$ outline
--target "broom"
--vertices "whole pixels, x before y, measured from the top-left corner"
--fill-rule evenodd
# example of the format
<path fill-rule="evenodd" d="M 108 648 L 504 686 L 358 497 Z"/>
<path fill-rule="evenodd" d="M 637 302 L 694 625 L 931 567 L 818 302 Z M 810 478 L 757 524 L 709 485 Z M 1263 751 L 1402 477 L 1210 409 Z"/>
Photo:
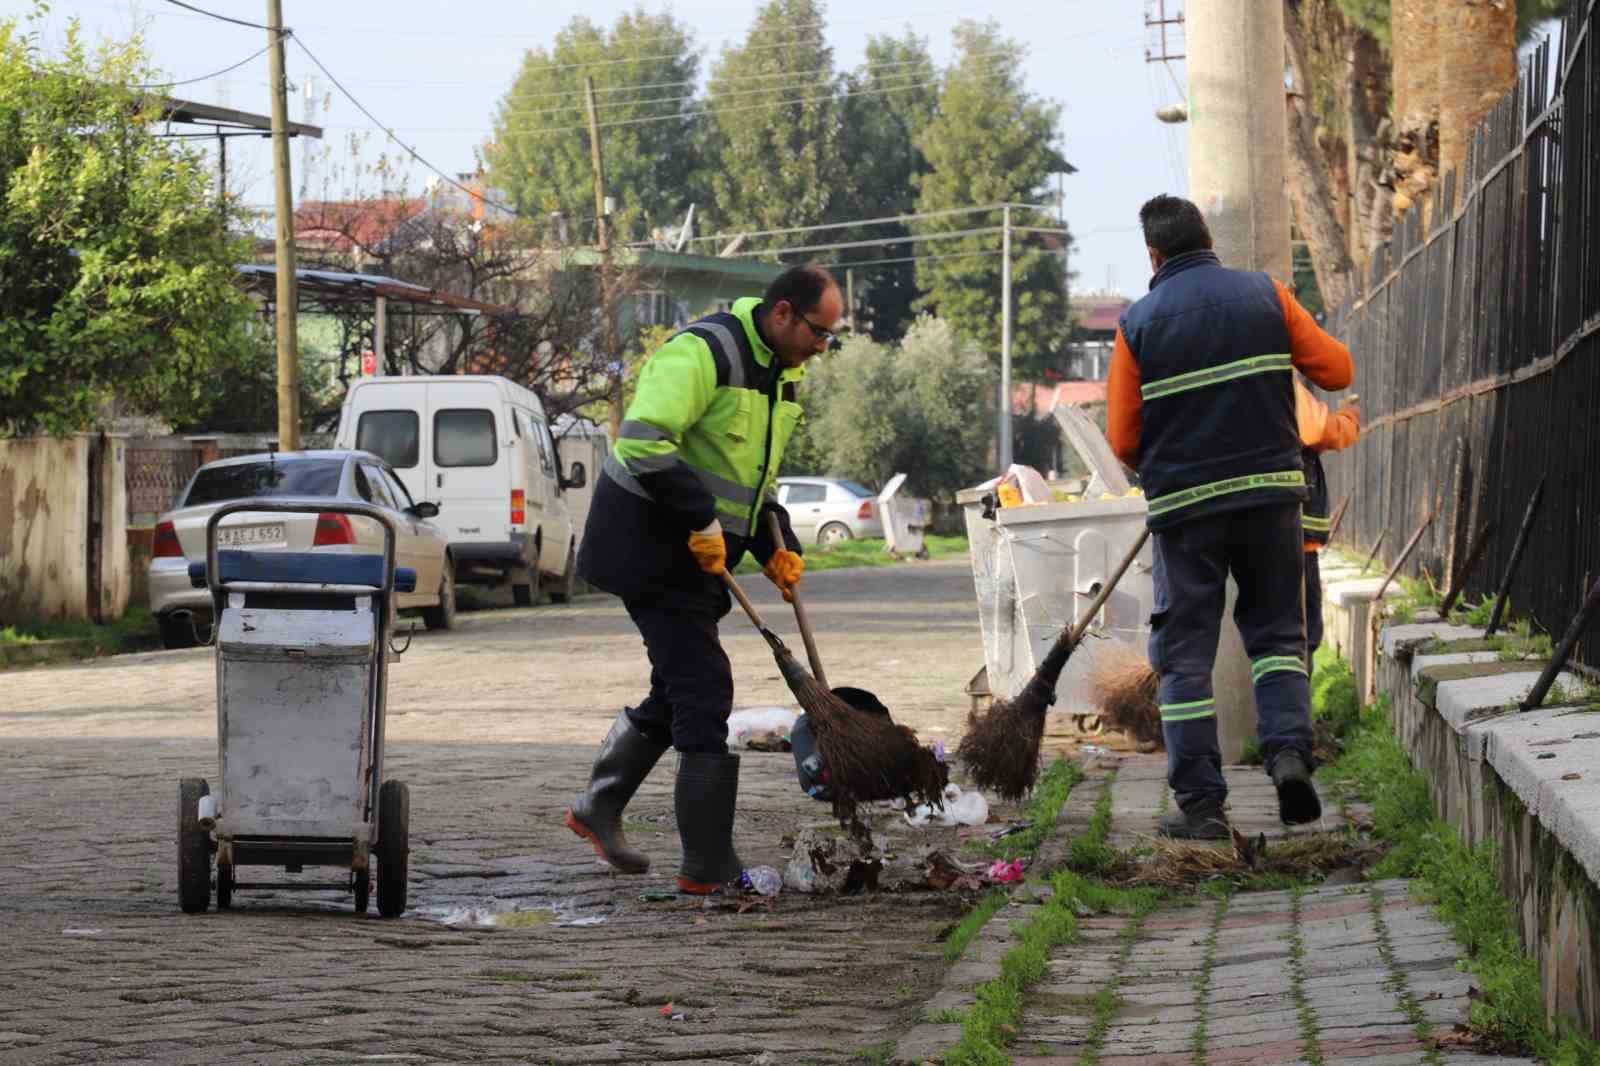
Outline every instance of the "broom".
<path fill-rule="evenodd" d="M 1127 735 L 1140 744 L 1160 750 L 1164 745 L 1158 699 L 1159 676 L 1143 654 L 1125 645 L 1114 645 L 1098 650 L 1087 678 L 1091 700 L 1108 726 Z"/>
<path fill-rule="evenodd" d="M 977 787 L 993 791 L 1003 799 L 1015 801 L 1026 795 L 1035 784 L 1046 713 L 1055 698 L 1054 688 L 1069 657 L 1087 632 L 1088 626 L 1144 546 L 1149 534 L 1147 528 L 1099 591 L 1083 616 L 1061 634 L 1023 689 L 1011 699 L 996 701 L 985 712 L 970 711 L 966 731 L 957 752 Z"/>
<path fill-rule="evenodd" d="M 885 716 L 858 711 L 819 682 L 799 664 L 782 640 L 768 628 L 731 573 L 722 571 L 725 584 L 770 647 L 783 678 L 808 716 L 822 760 L 829 770 L 835 816 L 845 825 L 853 823 L 856 804 L 887 794 L 903 797 L 909 808 L 922 803 L 941 807 L 947 771 L 930 749 L 919 744 L 914 732 Z"/>

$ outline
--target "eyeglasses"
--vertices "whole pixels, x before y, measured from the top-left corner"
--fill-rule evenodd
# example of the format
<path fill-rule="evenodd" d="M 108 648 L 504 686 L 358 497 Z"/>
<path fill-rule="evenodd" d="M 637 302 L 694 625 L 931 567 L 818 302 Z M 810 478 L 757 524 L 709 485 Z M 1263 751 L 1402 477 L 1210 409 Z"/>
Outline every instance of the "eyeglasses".
<path fill-rule="evenodd" d="M 835 350 L 840 346 L 841 340 L 837 332 L 819 326 L 813 322 L 804 314 L 796 310 L 795 315 L 807 325 L 818 338 L 825 341 L 829 350 Z"/>

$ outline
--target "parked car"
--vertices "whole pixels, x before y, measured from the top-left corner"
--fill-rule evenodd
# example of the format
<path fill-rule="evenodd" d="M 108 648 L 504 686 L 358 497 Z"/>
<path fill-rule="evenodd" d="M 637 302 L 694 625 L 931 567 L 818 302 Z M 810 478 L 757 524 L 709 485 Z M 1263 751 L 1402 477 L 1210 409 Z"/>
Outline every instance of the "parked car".
<path fill-rule="evenodd" d="M 883 527 L 873 491 L 851 480 L 825 477 L 781 477 L 778 481 L 778 501 L 788 510 L 795 533 L 802 543 L 830 544 L 855 538 L 882 538 Z"/>
<path fill-rule="evenodd" d="M 431 629 L 451 629 L 455 618 L 454 573 L 445 534 L 430 521 L 439 511 L 433 502 L 416 502 L 388 464 L 371 453 L 339 450 L 253 454 L 202 465 L 157 524 L 148 576 L 150 610 L 158 621 L 164 645 L 170 648 L 194 644 L 196 624 L 207 621 L 212 611 L 209 591 L 191 587 L 188 562 L 206 559 L 206 522 L 224 502 L 253 497 L 310 496 L 370 502 L 391 511 L 396 528 L 396 565 L 414 568 L 417 574 L 416 592 L 395 596 L 400 609 L 421 608 L 425 625 Z M 384 539 L 382 527 L 373 519 L 341 514 L 242 512 L 224 518 L 217 529 L 218 548 L 355 553 L 381 553 Z"/>
<path fill-rule="evenodd" d="M 463 583 L 510 583 L 516 605 L 532 604 L 543 585 L 557 603 L 570 599 L 575 583 L 576 534 L 563 491 L 585 486 L 587 473 L 582 463 L 573 463 L 570 474 L 563 475 L 542 403 L 532 391 L 499 376 L 454 375 L 363 379 L 351 384 L 344 402 L 335 444 L 376 454 L 389 463 L 414 497 L 438 502 L 438 524 L 448 537 L 457 580 Z"/>

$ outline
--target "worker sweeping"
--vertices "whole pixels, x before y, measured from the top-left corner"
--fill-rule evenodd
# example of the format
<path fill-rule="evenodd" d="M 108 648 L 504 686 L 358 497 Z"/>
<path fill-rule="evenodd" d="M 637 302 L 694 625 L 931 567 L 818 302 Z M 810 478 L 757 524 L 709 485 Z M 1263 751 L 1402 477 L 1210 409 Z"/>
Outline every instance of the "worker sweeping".
<path fill-rule="evenodd" d="M 732 605 L 720 575 L 750 551 L 786 596 L 800 582 L 804 564 L 786 512 L 770 498 L 786 446 L 802 414 L 795 395 L 807 360 L 830 347 L 844 308 L 837 283 L 823 268 L 809 265 L 789 269 L 772 282 L 761 299 L 741 298 L 729 310 L 692 323 L 653 353 L 645 363 L 614 447 L 603 466 L 578 554 L 578 574 L 591 584 L 620 597 L 643 638 L 651 667 L 650 693 L 641 703 L 620 713 L 596 758 L 587 789 L 566 813 L 566 824 L 617 870 L 646 873 L 650 859 L 628 845 L 622 829 L 622 810 L 669 745 L 679 752 L 674 807 L 683 850 L 677 885 L 683 893 L 710 894 L 739 879 L 742 869 L 732 838 L 740 759 L 726 749 L 727 725 L 734 693 L 730 662 L 718 639 L 718 623 Z M 783 543 L 775 543 L 764 518 L 768 510 L 778 514 Z"/>
<path fill-rule="evenodd" d="M 1330 502 L 1326 476 L 1320 457 L 1323 452 L 1347 449 L 1358 439 L 1360 428 L 1360 408 L 1353 398 L 1333 412 L 1296 378 L 1294 382 L 1297 427 L 1302 447 L 1302 460 L 1306 475 L 1308 496 L 1303 509 L 1304 543 L 1304 579 L 1307 643 L 1306 660 L 1309 668 L 1323 637 L 1322 596 L 1319 553 L 1329 540 L 1331 521 Z"/>
<path fill-rule="evenodd" d="M 1154 274 L 1148 292 L 1121 316 L 1108 378 L 1108 438 L 1118 457 L 1141 474 L 1153 542 L 1154 608 L 1149 656 L 1160 677 L 1158 700 L 1168 757 L 1168 779 L 1180 808 L 1162 820 L 1161 833 L 1176 838 L 1221 839 L 1229 834 L 1211 678 L 1229 574 L 1239 589 L 1234 616 L 1251 660 L 1260 747 L 1278 794 L 1280 819 L 1288 825 L 1315 821 L 1322 811 L 1314 785 L 1309 680 L 1306 667 L 1302 506 L 1308 495 L 1292 383 L 1295 368 L 1324 389 L 1344 389 L 1354 376 L 1349 350 L 1322 331 L 1282 284 L 1263 274 L 1225 268 L 1213 251 L 1210 231 L 1198 207 L 1183 198 L 1159 195 L 1144 204 L 1139 215 Z"/>

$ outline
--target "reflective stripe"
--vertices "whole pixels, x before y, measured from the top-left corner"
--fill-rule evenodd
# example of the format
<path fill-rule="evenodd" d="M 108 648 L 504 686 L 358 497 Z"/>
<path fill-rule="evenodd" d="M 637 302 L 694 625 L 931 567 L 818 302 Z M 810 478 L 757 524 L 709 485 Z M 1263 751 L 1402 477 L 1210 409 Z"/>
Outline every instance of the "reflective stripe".
<path fill-rule="evenodd" d="M 1281 371 L 1287 372 L 1292 369 L 1291 356 L 1287 354 L 1273 354 L 1247 358 L 1151 382 L 1140 387 L 1143 400 L 1151 400 L 1194 389 L 1205 387 L 1256 374 Z"/>
<path fill-rule="evenodd" d="M 750 537 L 751 521 L 747 515 L 733 515 L 723 512 L 719 512 L 718 517 L 725 533 L 743 537 Z"/>
<path fill-rule="evenodd" d="M 621 460 L 628 471 L 635 475 L 641 474 L 662 472 L 678 465 L 681 461 L 677 454 L 674 452 L 660 455 L 648 455 L 628 458 Z"/>
<path fill-rule="evenodd" d="M 670 439 L 669 433 L 647 422 L 632 420 L 626 420 L 621 423 L 620 430 L 620 438 L 643 441 L 664 441 Z"/>
<path fill-rule="evenodd" d="M 1302 488 L 1306 485 L 1303 469 L 1241 476 L 1190 488 L 1148 500 L 1148 514 L 1156 516 L 1219 496 L 1259 488 Z"/>
<path fill-rule="evenodd" d="M 1162 722 L 1178 722 L 1215 717 L 1214 701 L 1208 698 L 1200 700 L 1170 704 L 1161 704 L 1160 714 Z"/>
<path fill-rule="evenodd" d="M 728 387 L 737 388 L 745 388 L 745 371 L 744 360 L 741 349 L 731 330 L 721 323 L 706 318 L 693 324 L 697 328 L 706 330 L 716 336 L 728 365 Z"/>
<path fill-rule="evenodd" d="M 1307 673 L 1303 659 L 1293 656 L 1269 656 L 1261 659 L 1252 661 L 1252 676 L 1253 682 L 1258 682 L 1268 675 L 1278 672 L 1296 672 L 1303 675 Z"/>
<path fill-rule="evenodd" d="M 1316 517 L 1309 515 L 1303 515 L 1303 522 L 1304 531 L 1312 533 L 1318 532 L 1325 533 L 1331 531 L 1331 518 L 1325 517 Z"/>
<path fill-rule="evenodd" d="M 702 483 L 714 496 L 747 507 L 758 499 L 757 490 L 740 484 L 686 462 L 685 466 L 695 473 Z"/>
<path fill-rule="evenodd" d="M 615 457 L 613 453 L 607 453 L 602 464 L 602 471 L 625 490 L 643 499 L 652 500 L 651 496 L 637 480 Z"/>

